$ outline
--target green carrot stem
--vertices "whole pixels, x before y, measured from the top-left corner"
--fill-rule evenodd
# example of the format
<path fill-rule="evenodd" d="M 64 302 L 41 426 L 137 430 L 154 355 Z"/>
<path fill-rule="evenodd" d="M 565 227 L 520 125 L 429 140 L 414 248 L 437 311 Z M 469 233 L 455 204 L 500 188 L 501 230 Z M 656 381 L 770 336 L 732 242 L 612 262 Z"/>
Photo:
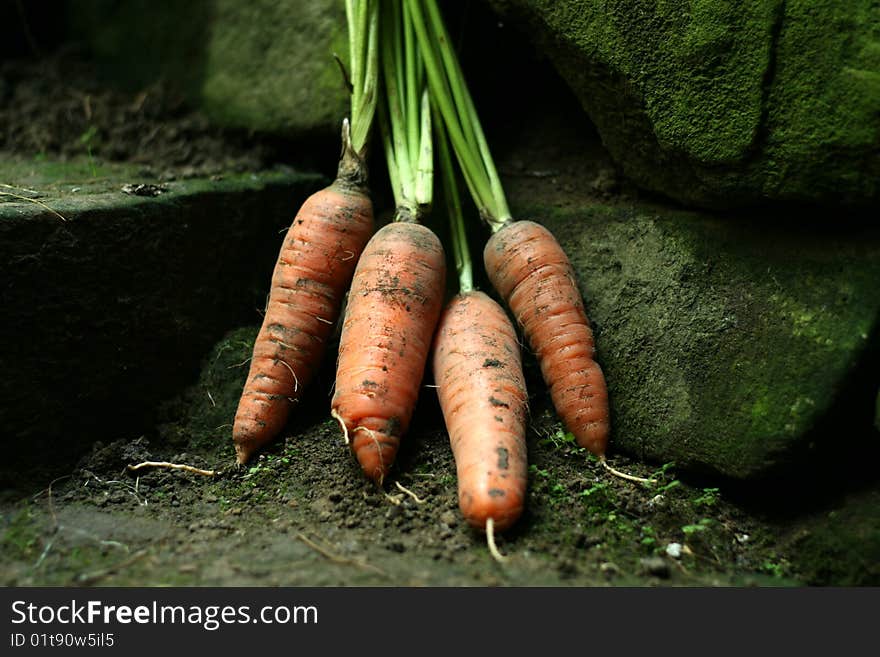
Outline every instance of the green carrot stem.
<path fill-rule="evenodd" d="M 396 208 L 402 206 L 404 199 L 402 191 L 402 183 L 400 179 L 399 167 L 396 160 L 388 114 L 385 104 L 380 104 L 378 111 L 378 116 L 383 146 L 386 158 L 391 188 Z"/>
<path fill-rule="evenodd" d="M 420 90 L 418 76 L 418 66 L 422 63 L 417 61 L 418 47 L 414 40 L 414 34 L 408 10 L 399 0 L 389 0 L 399 7 L 401 15 L 401 24 L 403 28 L 403 64 L 401 68 L 405 75 L 405 83 L 406 101 L 405 108 L 408 116 L 417 116 L 420 110 Z M 414 121 L 408 121 L 407 126 L 407 136 L 410 161 L 415 163 L 418 158 L 419 136 L 420 125 Z"/>
<path fill-rule="evenodd" d="M 414 193 L 417 204 L 421 206 L 428 206 L 432 203 L 433 191 L 433 162 L 432 115 L 428 90 L 425 86 L 422 93 L 420 109 L 421 117 L 420 135 L 416 165 L 416 183 Z"/>
<path fill-rule="evenodd" d="M 415 42 L 416 35 L 409 12 L 403 6 L 401 0 L 386 0 L 382 16 L 383 44 L 382 53 L 385 100 L 380 109 L 379 116 L 391 184 L 399 217 L 404 220 L 410 218 L 418 220 L 431 204 L 433 192 L 433 149 L 430 105 L 424 73 L 424 61 Z"/>
<path fill-rule="evenodd" d="M 346 14 L 349 42 L 349 57 L 350 79 L 352 86 L 350 101 L 351 140 L 353 149 L 361 158 L 365 157 L 368 138 L 375 112 L 377 95 L 379 4 L 377 0 L 346 0 Z"/>
<path fill-rule="evenodd" d="M 449 136 L 469 188 L 482 216 L 494 232 L 501 228 L 511 217 L 504 192 L 472 99 L 456 55 L 450 44 L 450 39 L 443 22 L 436 0 L 408 0 L 413 15 L 428 73 L 431 89 L 449 132 Z"/>
<path fill-rule="evenodd" d="M 462 208 L 455 177 L 455 173 L 446 130 L 442 120 L 436 120 L 437 140 L 439 147 L 439 159 L 445 199 L 450 223 L 450 229 L 452 240 L 452 250 L 459 281 L 459 291 L 463 294 L 473 290 L 473 275 L 472 262 L 470 256 Z"/>
<path fill-rule="evenodd" d="M 492 217 L 497 214 L 493 209 L 494 200 L 491 189 L 479 158 L 474 156 L 474 152 L 468 148 L 461 121 L 456 107 L 452 99 L 453 95 L 449 85 L 448 77 L 442 63 L 442 59 L 436 49 L 433 33 L 429 29 L 419 0 L 407 0 L 426 70 L 431 93 L 448 130 L 448 134 L 469 190 L 482 216 Z"/>
<path fill-rule="evenodd" d="M 450 37 L 447 31 L 438 6 L 435 2 L 424 2 L 430 26 L 433 32 L 436 46 L 441 58 L 442 65 L 448 79 L 453 102 L 459 115 L 462 131 L 469 149 L 473 150 L 477 148 L 477 142 L 473 123 L 469 120 L 466 111 L 469 94 L 458 60 L 450 44 Z"/>
<path fill-rule="evenodd" d="M 399 4 L 392 1 L 386 1 L 383 16 L 383 48 L 382 57 L 387 113 L 389 130 L 383 131 L 383 138 L 391 142 L 385 146 L 386 155 L 390 152 L 394 155 L 388 162 L 389 170 L 394 169 L 394 174 L 391 178 L 392 186 L 397 185 L 397 189 L 393 189 L 396 205 L 401 206 L 406 200 L 413 201 L 412 177 L 408 174 L 411 169 L 404 106 L 405 83 L 400 26 L 403 19 Z"/>

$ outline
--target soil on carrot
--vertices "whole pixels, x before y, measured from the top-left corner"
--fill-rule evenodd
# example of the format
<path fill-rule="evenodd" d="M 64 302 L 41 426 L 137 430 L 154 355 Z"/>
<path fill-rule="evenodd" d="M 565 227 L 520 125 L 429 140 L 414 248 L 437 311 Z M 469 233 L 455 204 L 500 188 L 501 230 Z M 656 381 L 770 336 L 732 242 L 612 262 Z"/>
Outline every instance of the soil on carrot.
<path fill-rule="evenodd" d="M 459 513 L 454 461 L 429 377 L 394 468 L 381 490 L 365 480 L 329 411 L 336 346 L 329 348 L 324 366 L 282 435 L 247 467 L 236 467 L 230 429 L 258 327 L 232 329 L 206 356 L 199 380 L 162 406 L 162 422 L 146 433 L 119 431 L 118 440 L 98 444 L 65 472 L 32 474 L 30 483 L 0 493 L 0 584 L 11 586 L 61 585 L 454 586 L 770 586 L 877 582 L 876 560 L 865 552 L 865 579 L 848 579 L 849 547 L 816 547 L 817 566 L 800 566 L 794 556 L 812 540 L 812 517 L 820 526 L 827 509 L 794 518 L 773 517 L 742 503 L 716 482 L 690 480 L 671 463 L 641 463 L 611 451 L 610 460 L 617 469 L 655 480 L 647 485 L 613 477 L 571 439 L 555 417 L 534 359 L 526 353 L 524 363 L 530 397 L 528 498 L 522 519 L 496 540 L 507 562 L 493 560 L 483 535 L 467 526 Z M 216 130 L 159 86 L 132 96 L 104 89 L 67 59 L 61 72 L 59 60 L 3 65 L 6 102 L 0 104 L 0 150 L 36 159 L 43 154 L 137 162 L 158 179 L 209 175 L 268 166 L 286 149 L 280 142 Z M 568 121 L 524 108 L 533 119 L 501 125 L 495 138 L 518 148 L 499 148 L 499 162 L 514 201 L 550 184 L 561 200 L 590 198 L 609 203 L 633 193 L 616 175 L 596 136 L 572 108 Z M 163 467 L 128 468 L 146 461 L 166 462 L 215 471 L 214 476 Z M 545 140 L 516 134 L 516 125 L 539 126 Z M 862 516 L 876 516 L 875 494 Z"/>

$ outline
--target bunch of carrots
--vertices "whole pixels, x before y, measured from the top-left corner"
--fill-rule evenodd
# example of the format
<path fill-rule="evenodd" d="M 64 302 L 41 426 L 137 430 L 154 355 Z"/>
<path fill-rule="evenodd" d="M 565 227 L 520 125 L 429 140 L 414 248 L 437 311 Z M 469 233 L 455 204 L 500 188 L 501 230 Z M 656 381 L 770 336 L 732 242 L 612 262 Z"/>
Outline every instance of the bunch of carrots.
<path fill-rule="evenodd" d="M 461 513 L 471 525 L 485 531 L 492 555 L 501 560 L 492 536 L 514 525 L 524 509 L 527 475 L 526 432 L 527 396 L 517 331 L 506 310 L 487 293 L 476 289 L 453 158 L 490 236 L 482 252 L 486 274 L 535 353 L 558 415 L 577 441 L 616 474 L 638 480 L 610 468 L 605 458 L 609 432 L 609 402 L 603 373 L 595 359 L 594 340 L 572 267 L 553 235 L 538 223 L 513 219 L 472 99 L 435 0 L 381 0 L 345 0 L 350 50 L 351 117 L 342 124 L 342 153 L 335 182 L 308 198 L 294 219 L 278 257 L 263 321 L 233 426 L 233 438 L 238 462 L 243 464 L 282 431 L 292 409 L 318 369 L 347 292 L 330 414 L 336 419 L 365 476 L 381 486 L 393 465 L 400 442 L 410 423 L 429 359 L 456 464 Z M 373 119 L 377 120 L 395 202 L 394 220 L 375 232 L 365 161 Z M 438 236 L 423 223 L 433 205 L 434 150 L 436 142 L 460 292 L 445 304 L 446 254 Z"/>

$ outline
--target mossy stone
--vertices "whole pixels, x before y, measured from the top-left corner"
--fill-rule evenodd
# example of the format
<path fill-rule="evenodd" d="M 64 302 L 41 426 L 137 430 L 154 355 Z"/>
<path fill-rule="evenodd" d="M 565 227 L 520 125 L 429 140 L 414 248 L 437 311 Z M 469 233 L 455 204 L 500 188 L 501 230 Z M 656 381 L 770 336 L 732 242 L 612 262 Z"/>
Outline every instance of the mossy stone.
<path fill-rule="evenodd" d="M 220 179 L 194 178 L 155 184 L 156 196 L 124 193 L 125 185 L 148 184 L 133 165 L 78 161 L 10 160 L 0 163 L 0 179 L 14 182 L 0 196 L 0 267 L 6 311 L 0 334 L 0 357 L 5 374 L 0 383 L 0 415 L 8 457 L 0 471 L 0 479 L 16 477 L 23 465 L 70 466 L 95 440 L 113 440 L 124 434 L 144 434 L 154 425 L 157 405 L 193 381 L 207 349 L 230 327 L 258 322 L 283 234 L 304 199 L 328 182 L 318 174 L 280 170 L 231 174 Z"/>
<path fill-rule="evenodd" d="M 762 477 L 791 463 L 819 445 L 843 444 L 849 435 L 872 430 L 877 380 L 871 354 L 876 354 L 880 300 L 880 230 L 864 227 L 854 234 L 817 225 L 764 228 L 761 217 L 718 218 L 711 215 L 642 205 L 589 205 L 533 201 L 514 208 L 515 216 L 538 219 L 556 234 L 575 267 L 596 336 L 599 363 L 605 371 L 612 405 L 612 447 L 658 463 L 674 461 L 681 469 L 741 479 Z"/>
<path fill-rule="evenodd" d="M 645 188 L 693 205 L 716 207 L 758 203 L 768 199 L 870 205 L 880 198 L 880 5 L 870 0 L 858 0 L 843 4 L 829 0 L 751 0 L 734 4 L 691 0 L 582 2 L 574 0 L 491 0 L 491 4 L 504 15 L 523 23 L 554 63 L 596 125 L 608 150 L 626 175 Z"/>
<path fill-rule="evenodd" d="M 160 80 L 180 90 L 213 121 L 221 126 L 287 135 L 336 134 L 349 108 L 344 79 L 334 55 L 344 62 L 349 58 L 344 4 L 327 0 L 274 2 L 270 0 L 239 2 L 232 0 L 195 0 L 191 2 L 147 2 L 142 0 L 120 3 L 111 0 L 73 1 L 69 10 L 75 36 L 79 36 L 91 51 L 103 76 L 123 87 L 136 90 Z"/>

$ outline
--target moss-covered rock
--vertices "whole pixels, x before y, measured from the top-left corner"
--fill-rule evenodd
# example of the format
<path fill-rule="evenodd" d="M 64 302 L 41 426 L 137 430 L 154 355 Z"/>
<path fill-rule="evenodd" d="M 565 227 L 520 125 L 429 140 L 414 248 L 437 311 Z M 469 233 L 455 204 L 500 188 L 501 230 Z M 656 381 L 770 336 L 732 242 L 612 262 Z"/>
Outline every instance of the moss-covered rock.
<path fill-rule="evenodd" d="M 864 204 L 877 202 L 880 192 L 880 6 L 870 0 L 841 3 L 828 0 L 754 0 L 738 3 L 680 0 L 664 2 L 621 0 L 599 3 L 540 0 L 490 0 L 502 14 L 522 21 L 553 61 L 595 123 L 609 151 L 625 173 L 643 187 L 688 203 L 719 207 L 774 199 Z"/>
<path fill-rule="evenodd" d="M 137 89 L 160 79 L 180 88 L 218 125 L 297 136 L 317 132 L 335 135 L 348 109 L 348 96 L 334 54 L 347 61 L 347 38 L 344 4 L 325 0 L 307 2 L 303 0 L 239 2 L 235 0 L 196 0 L 192 2 L 149 2 L 142 0 L 121 3 L 110 0 L 88 1 L 73 0 L 70 15 L 76 31 L 87 43 L 104 75 L 125 87 Z"/>
<path fill-rule="evenodd" d="M 872 430 L 878 371 L 869 362 L 876 350 L 880 302 L 880 230 L 863 228 L 851 235 L 807 223 L 768 229 L 762 217 L 715 218 L 709 215 L 644 206 L 564 204 L 531 200 L 515 202 L 515 216 L 538 218 L 556 234 L 574 263 L 597 335 L 598 359 L 606 373 L 612 405 L 612 446 L 648 460 L 677 463 L 681 468 L 737 478 L 760 477 L 806 454 L 811 447 L 845 443 L 848 436 Z"/>
<path fill-rule="evenodd" d="M 140 179 L 137 167 L 83 161 L 4 161 L 0 168 L 0 179 L 11 182 L 0 196 L 0 274 L 5 312 L 0 331 L 0 421 L 6 458 L 0 471 L 0 482 L 26 465 L 67 466 L 93 442 L 148 431 L 155 421 L 157 402 L 171 397 L 194 379 L 204 354 L 228 327 L 258 321 L 283 232 L 306 196 L 327 182 L 321 176 L 283 170 L 232 175 L 219 179 L 194 178 L 158 184 Z"/>

